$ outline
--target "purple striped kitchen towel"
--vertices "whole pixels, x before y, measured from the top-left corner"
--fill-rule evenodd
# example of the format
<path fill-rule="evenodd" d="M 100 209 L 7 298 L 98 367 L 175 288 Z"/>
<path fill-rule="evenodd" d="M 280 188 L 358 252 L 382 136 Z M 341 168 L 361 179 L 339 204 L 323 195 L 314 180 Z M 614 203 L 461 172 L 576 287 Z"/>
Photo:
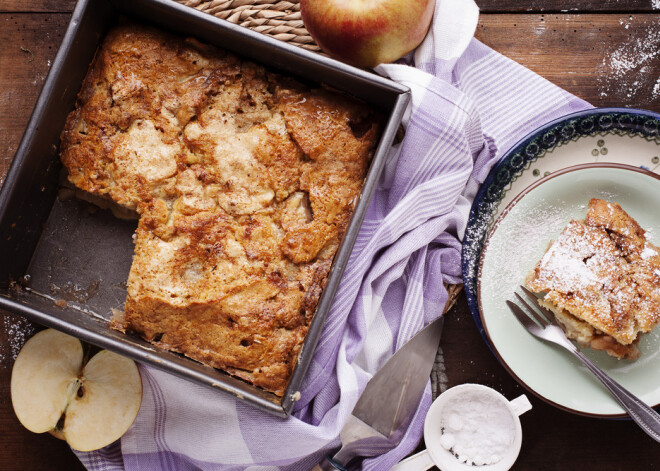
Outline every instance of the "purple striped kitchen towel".
<path fill-rule="evenodd" d="M 259 471 L 310 470 L 322 457 L 339 446 L 339 432 L 368 380 L 386 360 L 424 325 L 440 315 L 448 296 L 442 284 L 461 282 L 460 256 L 461 242 L 472 198 L 494 163 L 515 141 L 545 122 L 591 106 L 473 39 L 479 12 L 472 0 L 437 0 L 433 25 L 426 39 L 410 58 L 411 65 L 391 64 L 378 66 L 377 71 L 411 88 L 413 103 L 404 121 L 405 139 L 392 150 L 351 256 L 292 417 L 285 419 L 273 417 L 222 393 L 198 386 L 149 367 L 141 366 L 144 387 L 143 404 L 135 423 L 119 442 L 96 452 L 77 454 L 89 470 L 242 470 Z M 429 384 L 412 423 L 398 447 L 362 463 L 364 470 L 386 470 L 412 451 L 421 440 L 424 417 L 432 400 Z"/>

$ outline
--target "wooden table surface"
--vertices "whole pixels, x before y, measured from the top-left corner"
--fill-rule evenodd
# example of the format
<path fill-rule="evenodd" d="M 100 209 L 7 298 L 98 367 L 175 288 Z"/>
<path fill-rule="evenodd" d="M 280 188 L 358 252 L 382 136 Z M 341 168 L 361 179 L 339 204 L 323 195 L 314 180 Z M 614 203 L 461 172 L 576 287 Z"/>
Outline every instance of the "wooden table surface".
<path fill-rule="evenodd" d="M 660 112 L 660 0 L 477 0 L 482 12 L 476 34 L 479 40 L 596 106 L 619 106 L 644 108 Z M 0 0 L 0 156 L 0 181 L 1 185 L 68 23 L 75 0 Z M 629 421 L 612 421 L 581 417 L 554 408 L 528 393 L 534 408 L 521 418 L 525 438 L 515 470 L 648 470 L 660 468 L 660 447 Z M 24 340 L 35 329 L 29 323 L 13 315 L 0 313 L 0 470 L 74 470 L 83 468 L 66 445 L 47 434 L 35 435 L 22 428 L 15 417 L 10 401 L 9 382 L 13 361 Z M 441 346 L 446 366 L 445 386 L 474 382 L 491 386 L 511 399 L 525 392 L 499 364 L 478 334 L 468 309 L 465 296 L 461 295 L 456 305 L 447 315 Z"/>

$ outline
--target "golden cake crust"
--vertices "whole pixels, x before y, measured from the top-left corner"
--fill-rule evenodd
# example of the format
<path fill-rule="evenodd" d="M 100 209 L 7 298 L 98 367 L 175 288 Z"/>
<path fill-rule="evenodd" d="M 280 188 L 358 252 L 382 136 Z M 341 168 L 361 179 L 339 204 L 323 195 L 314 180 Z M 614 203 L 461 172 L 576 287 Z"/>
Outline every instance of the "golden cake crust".
<path fill-rule="evenodd" d="M 543 304 L 554 311 L 558 319 L 573 338 L 592 348 L 605 350 L 610 354 L 619 358 L 636 358 L 639 354 L 636 345 L 640 335 L 653 329 L 660 318 L 660 250 L 645 239 L 645 230 L 617 204 L 598 199 L 591 199 L 585 221 L 571 221 L 539 262 L 527 280 L 528 287 L 538 293 L 544 293 Z"/>
<path fill-rule="evenodd" d="M 295 364 L 335 254 L 356 204 L 379 133 L 378 119 L 365 105 L 326 89 L 311 89 L 218 49 L 192 40 L 186 40 L 146 27 L 128 24 L 113 29 L 104 41 L 85 80 L 76 108 L 69 116 L 62 136 L 61 159 L 74 186 L 138 212 L 140 217 L 135 239 L 135 254 L 128 281 L 124 328 L 160 345 L 243 378 L 281 396 Z"/>

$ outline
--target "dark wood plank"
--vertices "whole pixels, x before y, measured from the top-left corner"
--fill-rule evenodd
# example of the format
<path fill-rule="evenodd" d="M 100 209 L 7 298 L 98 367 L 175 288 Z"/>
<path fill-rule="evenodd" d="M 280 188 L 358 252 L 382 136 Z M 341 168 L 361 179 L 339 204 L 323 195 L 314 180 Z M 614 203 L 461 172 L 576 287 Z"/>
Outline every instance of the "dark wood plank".
<path fill-rule="evenodd" d="M 570 2 L 563 0 L 476 0 L 478 6 L 483 13 L 494 13 L 498 12 L 519 13 L 562 12 L 570 13 L 589 12 L 624 12 L 629 13 L 656 12 L 660 11 L 660 2 L 656 0 L 577 0 Z M 76 0 L 36 0 L 28 3 L 22 0 L 0 0 L 0 12 L 71 12 L 76 4 Z"/>
<path fill-rule="evenodd" d="M 483 13 L 507 12 L 512 13 L 565 12 L 575 13 L 586 12 L 624 12 L 628 13 L 653 12 L 660 12 L 660 2 L 656 0 L 575 0 L 571 2 L 564 0 L 475 0 Z M 21 0 L 0 0 L 0 12 L 71 12 L 75 6 L 77 0 L 36 0 L 29 2 Z"/>
<path fill-rule="evenodd" d="M 660 111 L 660 13 L 627 15 L 607 14 L 579 15 L 567 14 L 535 14 L 531 15 L 489 14 L 481 15 L 476 37 L 489 46 L 536 72 L 556 84 L 597 106 L 631 106 Z"/>
<path fill-rule="evenodd" d="M 0 107 L 3 111 L 0 116 L 0 186 L 3 181 L 35 103 L 61 41 L 70 17 L 68 14 L 0 14 L 0 57 Z"/>
<path fill-rule="evenodd" d="M 14 154 L 58 47 L 70 16 L 66 14 L 0 14 L 0 65 L 0 107 L 3 111 L 0 116 L 0 184 L 4 181 L 4 177 Z M 0 312 L 0 469 L 10 471 L 35 470 L 80 470 L 85 469 L 65 443 L 47 434 L 34 434 L 22 427 L 13 412 L 10 395 L 10 377 L 14 359 L 26 339 L 35 331 L 35 327 L 18 316 Z"/>
<path fill-rule="evenodd" d="M 482 12 L 476 37 L 481 41 L 597 106 L 635 106 L 660 111 L 660 11 L 650 14 L 488 14 L 487 11 L 560 11 L 565 2 L 532 0 L 479 0 Z M 530 395 L 535 408 L 522 418 L 525 435 L 522 452 L 515 469 L 561 470 L 566 469 L 593 469 L 597 457 L 599 470 L 652 469 L 653 464 L 660 462 L 657 447 L 630 422 L 587 419 L 556 410 Z M 0 185 L 3 180 L 69 19 L 69 14 L 0 13 L 0 106 L 4 111 L 0 117 Z M 35 435 L 22 428 L 14 416 L 9 395 L 11 364 L 29 326 L 16 317 L 0 314 L 0 469 L 5 470 L 74 470 L 83 468 L 65 444 L 47 435 Z M 450 385 L 475 382 L 492 386 L 511 398 L 523 393 L 522 389 L 495 360 L 479 336 L 469 314 L 462 295 L 459 304 L 448 316 L 443 337 L 443 347 Z M 0 11 L 70 11 L 76 1 L 39 0 L 29 4 L 16 0 L 0 0 Z M 602 4 L 577 0 L 570 8 L 587 8 L 592 11 L 621 10 L 651 9 L 656 0 L 618 2 L 605 0 Z"/>
<path fill-rule="evenodd" d="M 525 12 L 529 13 L 534 12 L 563 12 L 567 13 L 590 12 L 624 12 L 628 13 L 639 12 L 656 12 L 660 11 L 660 4 L 655 0 L 575 0 L 571 1 L 561 0 L 475 0 L 482 12 L 488 13 L 501 12 L 518 13 Z"/>
<path fill-rule="evenodd" d="M 77 3 L 77 0 L 35 0 L 31 1 L 17 0 L 0 0 L 0 12 L 71 12 Z"/>

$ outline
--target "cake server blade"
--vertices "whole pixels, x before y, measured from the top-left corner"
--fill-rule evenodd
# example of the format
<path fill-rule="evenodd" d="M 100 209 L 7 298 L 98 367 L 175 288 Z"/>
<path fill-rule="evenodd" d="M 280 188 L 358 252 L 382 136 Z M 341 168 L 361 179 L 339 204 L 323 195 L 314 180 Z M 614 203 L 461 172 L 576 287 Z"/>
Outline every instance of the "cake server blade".
<path fill-rule="evenodd" d="M 397 445 L 405 432 L 419 404 L 431 372 L 439 344 L 444 317 L 440 317 L 425 327 L 396 352 L 370 380 L 340 434 L 342 447 L 335 455 L 326 459 L 315 468 L 324 470 L 343 469 L 353 458 L 373 456 L 383 453 Z"/>

